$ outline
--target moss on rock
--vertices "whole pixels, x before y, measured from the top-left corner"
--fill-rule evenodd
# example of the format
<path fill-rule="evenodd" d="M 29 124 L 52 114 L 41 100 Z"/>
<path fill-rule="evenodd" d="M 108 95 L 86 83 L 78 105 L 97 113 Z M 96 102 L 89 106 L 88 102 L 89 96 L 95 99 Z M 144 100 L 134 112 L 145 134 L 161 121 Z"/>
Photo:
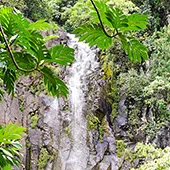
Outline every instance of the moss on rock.
<path fill-rule="evenodd" d="M 51 159 L 51 156 L 48 152 L 46 148 L 41 148 L 41 149 L 38 161 L 38 170 L 44 170 L 45 167 L 49 159 Z"/>

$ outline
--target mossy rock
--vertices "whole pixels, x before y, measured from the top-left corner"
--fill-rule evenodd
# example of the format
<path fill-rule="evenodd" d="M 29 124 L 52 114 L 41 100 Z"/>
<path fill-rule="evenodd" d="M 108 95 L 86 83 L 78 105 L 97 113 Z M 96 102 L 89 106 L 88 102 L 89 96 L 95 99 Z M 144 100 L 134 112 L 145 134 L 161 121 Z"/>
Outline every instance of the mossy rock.
<path fill-rule="evenodd" d="M 45 167 L 48 161 L 49 160 L 50 160 L 52 156 L 49 154 L 46 148 L 41 148 L 41 149 L 38 161 L 38 170 L 44 170 Z"/>
<path fill-rule="evenodd" d="M 34 113 L 36 114 L 31 115 L 30 122 L 31 120 L 31 126 L 34 130 L 35 129 L 37 125 L 40 118 L 38 114 L 39 113 Z"/>

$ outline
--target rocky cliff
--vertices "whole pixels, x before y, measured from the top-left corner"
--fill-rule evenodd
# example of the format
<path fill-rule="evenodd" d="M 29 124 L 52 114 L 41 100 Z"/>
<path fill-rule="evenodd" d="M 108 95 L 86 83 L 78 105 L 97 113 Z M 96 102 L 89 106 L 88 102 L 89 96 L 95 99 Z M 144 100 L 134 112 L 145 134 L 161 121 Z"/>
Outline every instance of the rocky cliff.
<path fill-rule="evenodd" d="M 19 169 L 34 170 L 113 170 L 128 169 L 132 165 L 126 161 L 120 152 L 124 152 L 125 147 L 134 148 L 136 143 L 148 141 L 154 143 L 159 147 L 164 148 L 170 146 L 170 142 L 169 124 L 157 131 L 154 137 L 147 135 L 138 126 L 143 126 L 144 120 L 152 117 L 153 111 L 150 107 L 144 106 L 141 111 L 134 114 L 135 110 L 133 107 L 135 105 L 132 99 L 126 91 L 127 89 L 120 88 L 118 93 L 119 97 L 117 104 L 116 114 L 113 118 L 113 108 L 107 97 L 106 87 L 107 81 L 103 80 L 103 73 L 100 68 L 100 62 L 98 58 L 99 52 L 95 47 L 91 48 L 84 43 L 80 43 L 72 36 L 60 31 L 60 38 L 51 42 L 51 44 L 63 43 L 75 48 L 75 63 L 66 68 L 58 68 L 58 66 L 53 66 L 59 74 L 63 77 L 69 88 L 70 94 L 67 99 L 62 98 L 56 99 L 47 95 L 43 86 L 41 82 L 37 82 L 35 74 L 28 77 L 21 78 L 17 85 L 17 91 L 15 97 L 5 96 L 3 101 L 0 105 L 0 121 L 2 125 L 11 122 L 19 122 L 19 124 L 27 128 L 26 134 L 22 142 L 24 147 L 22 151 L 23 155 L 23 166 Z M 134 163 L 138 164 L 139 160 L 135 158 Z M 121 146 L 119 141 L 123 141 Z M 142 120 L 140 125 L 140 119 Z"/>

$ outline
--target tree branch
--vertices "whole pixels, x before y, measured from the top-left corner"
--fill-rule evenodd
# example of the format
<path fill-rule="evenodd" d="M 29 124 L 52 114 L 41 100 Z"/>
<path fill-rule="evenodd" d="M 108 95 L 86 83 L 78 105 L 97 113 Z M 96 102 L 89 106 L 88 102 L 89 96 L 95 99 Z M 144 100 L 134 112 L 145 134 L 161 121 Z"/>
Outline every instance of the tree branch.
<path fill-rule="evenodd" d="M 105 35 L 110 38 L 113 38 L 118 35 L 117 31 L 116 34 L 112 35 L 109 35 L 105 29 L 104 25 L 101 18 L 100 14 L 93 0 L 90 0 L 93 6 L 96 11 L 98 18 L 100 22 L 100 24 Z"/>
<path fill-rule="evenodd" d="M 21 71 L 28 72 L 33 72 L 33 71 L 38 69 L 38 63 L 37 66 L 29 70 L 24 69 L 20 67 L 16 61 L 11 49 L 9 44 L 5 36 L 5 33 L 4 33 L 2 25 L 0 25 L 0 31 L 4 40 L 6 46 L 12 60 L 17 69 Z"/>
<path fill-rule="evenodd" d="M 11 45 L 15 42 L 19 35 L 17 35 L 15 39 L 12 41 L 11 42 L 9 45 L 9 46 L 13 46 Z"/>

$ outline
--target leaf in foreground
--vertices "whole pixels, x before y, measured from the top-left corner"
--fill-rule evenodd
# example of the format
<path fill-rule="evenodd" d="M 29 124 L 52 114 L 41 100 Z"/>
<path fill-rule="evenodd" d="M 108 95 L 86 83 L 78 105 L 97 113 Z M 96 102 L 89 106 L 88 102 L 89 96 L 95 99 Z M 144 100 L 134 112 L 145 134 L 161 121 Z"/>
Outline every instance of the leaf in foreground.
<path fill-rule="evenodd" d="M 64 82 L 56 75 L 55 74 L 52 70 L 45 66 L 41 69 L 41 73 L 43 74 L 44 78 L 44 83 L 47 87 L 49 92 L 54 96 L 60 97 L 59 96 L 60 94 L 64 96 L 65 97 L 67 97 L 68 91 L 68 89 Z"/>
<path fill-rule="evenodd" d="M 91 46 L 96 45 L 103 50 L 106 49 L 112 45 L 112 38 L 111 38 L 104 34 L 103 30 L 101 26 L 97 24 L 92 24 L 88 25 L 89 24 L 81 26 L 73 31 L 74 35 L 75 33 L 77 37 L 80 37 L 79 41 L 84 41 L 90 45 Z"/>

